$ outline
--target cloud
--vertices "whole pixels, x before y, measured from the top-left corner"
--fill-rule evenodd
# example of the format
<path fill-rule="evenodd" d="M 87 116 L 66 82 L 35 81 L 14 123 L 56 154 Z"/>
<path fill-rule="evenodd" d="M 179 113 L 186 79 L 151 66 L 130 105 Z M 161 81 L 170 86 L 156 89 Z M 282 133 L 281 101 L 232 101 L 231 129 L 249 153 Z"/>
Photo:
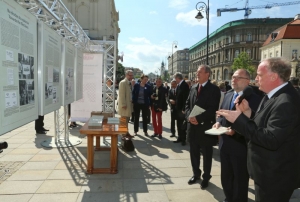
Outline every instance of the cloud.
<path fill-rule="evenodd" d="M 169 7 L 177 9 L 183 9 L 187 7 L 188 7 L 189 3 L 189 1 L 187 0 L 169 0 Z"/>
<path fill-rule="evenodd" d="M 150 11 L 149 14 L 152 15 L 156 15 L 159 14 L 155 11 Z"/>
<path fill-rule="evenodd" d="M 171 50 L 172 42 L 164 40 L 156 44 L 153 43 L 147 39 L 143 37 L 136 37 L 134 38 L 130 38 L 131 43 L 125 45 L 125 50 L 121 50 L 124 52 L 124 60 L 123 65 L 126 67 L 132 67 L 139 68 L 145 72 L 143 73 L 147 73 L 158 71 L 158 67 L 159 69 L 162 61 L 166 62 L 166 58 L 168 54 Z"/>
<path fill-rule="evenodd" d="M 191 26 L 205 26 L 207 25 L 206 14 L 202 12 L 202 13 L 204 17 L 200 22 L 194 17 L 196 16 L 198 11 L 195 9 L 185 13 L 183 12 L 178 13 L 176 16 L 176 20 L 180 22 L 182 22 Z M 213 21 L 212 19 L 217 16 L 215 14 L 211 14 L 211 12 L 209 16 L 210 22 L 211 24 Z"/>

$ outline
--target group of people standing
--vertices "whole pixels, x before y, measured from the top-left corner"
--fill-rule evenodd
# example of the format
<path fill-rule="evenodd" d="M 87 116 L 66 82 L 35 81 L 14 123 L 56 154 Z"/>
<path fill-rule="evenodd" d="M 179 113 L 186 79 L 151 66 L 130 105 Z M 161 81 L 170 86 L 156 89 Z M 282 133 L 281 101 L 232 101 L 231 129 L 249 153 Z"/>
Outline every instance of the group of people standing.
<path fill-rule="evenodd" d="M 193 184 L 201 179 L 201 189 L 205 189 L 209 184 L 211 177 L 211 171 L 214 146 L 219 144 L 221 167 L 221 182 L 225 196 L 224 202 L 248 202 L 248 194 L 249 178 L 254 179 L 255 191 L 255 201 L 264 202 L 288 202 L 294 190 L 300 186 L 300 95 L 290 81 L 291 65 L 282 58 L 270 58 L 261 62 L 257 70 L 256 82 L 260 90 L 265 94 L 263 98 L 257 94 L 257 88 L 249 95 L 243 95 L 244 91 L 250 84 L 250 75 L 248 71 L 242 68 L 235 71 L 231 79 L 231 89 L 222 94 L 219 87 L 210 82 L 211 70 L 208 65 L 200 65 L 197 71 L 197 83 L 190 87 L 185 81 L 181 73 L 175 73 L 170 89 L 166 90 L 162 85 L 162 80 L 158 79 L 154 89 L 147 84 L 148 76 L 142 75 L 140 83 L 136 83 L 132 88 L 130 82 L 133 76 L 131 71 L 126 71 L 126 78 L 120 83 L 119 96 L 119 114 L 130 119 L 133 104 L 134 111 L 134 131 L 136 136 L 138 131 L 140 110 L 142 110 L 143 121 L 146 119 L 146 110 L 151 109 L 154 132 L 153 137 L 162 138 L 162 128 L 161 121 L 162 111 L 166 110 L 166 102 L 170 105 L 171 115 L 171 137 L 175 137 L 175 121 L 177 126 L 178 139 L 173 142 L 185 145 L 188 137 L 190 148 L 190 158 L 193 172 L 193 176 L 189 179 L 188 184 Z M 217 128 L 221 126 L 226 127 L 228 131 L 219 136 L 206 134 L 205 131 L 213 128 Z M 196 105 L 204 111 L 197 115 L 189 116 Z M 147 123 L 143 123 L 144 132 L 147 136 Z M 200 169 L 200 157 L 202 153 L 203 170 Z"/>

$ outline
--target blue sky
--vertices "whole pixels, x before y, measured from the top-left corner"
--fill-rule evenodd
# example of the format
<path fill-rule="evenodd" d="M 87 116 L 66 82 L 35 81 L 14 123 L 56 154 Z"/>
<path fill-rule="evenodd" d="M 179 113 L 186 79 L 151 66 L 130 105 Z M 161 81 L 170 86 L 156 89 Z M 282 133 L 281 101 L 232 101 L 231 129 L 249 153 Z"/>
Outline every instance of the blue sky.
<path fill-rule="evenodd" d="M 172 45 L 173 41 L 178 41 L 178 49 L 182 49 L 190 47 L 206 36 L 206 18 L 198 22 L 195 18 L 197 11 L 194 6 L 200 1 L 182 0 L 115 0 L 116 8 L 119 13 L 119 25 L 121 32 L 119 35 L 119 54 L 124 53 L 124 60 L 122 64 L 126 67 L 133 67 L 142 69 L 146 73 L 158 71 L 162 61 L 166 62 L 168 54 L 172 52 Z M 210 33 L 228 22 L 244 18 L 244 11 L 232 12 L 224 12 L 221 17 L 217 17 L 217 8 L 244 8 L 246 0 L 210 0 Z M 253 9 L 249 18 L 282 17 L 293 17 L 300 12 L 300 4 L 297 5 L 274 7 L 270 9 Z M 272 0 L 268 1 L 258 0 L 249 0 L 249 7 L 254 6 L 276 3 L 295 2 L 295 0 Z"/>

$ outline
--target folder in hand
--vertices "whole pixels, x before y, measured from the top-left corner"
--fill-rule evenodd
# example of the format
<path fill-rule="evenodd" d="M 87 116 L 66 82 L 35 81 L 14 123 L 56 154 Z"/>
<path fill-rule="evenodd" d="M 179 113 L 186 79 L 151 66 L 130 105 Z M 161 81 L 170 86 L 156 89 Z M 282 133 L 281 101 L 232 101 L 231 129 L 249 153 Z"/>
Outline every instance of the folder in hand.
<path fill-rule="evenodd" d="M 206 110 L 196 105 L 195 104 L 189 116 L 189 118 L 192 117 L 194 117 L 201 114 L 206 111 Z"/>

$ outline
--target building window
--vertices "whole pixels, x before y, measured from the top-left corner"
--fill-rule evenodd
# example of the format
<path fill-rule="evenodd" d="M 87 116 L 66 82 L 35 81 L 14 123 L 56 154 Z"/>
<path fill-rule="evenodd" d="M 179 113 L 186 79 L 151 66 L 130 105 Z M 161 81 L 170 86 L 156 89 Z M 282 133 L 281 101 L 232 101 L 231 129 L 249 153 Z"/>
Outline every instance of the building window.
<path fill-rule="evenodd" d="M 247 37 L 246 41 L 252 41 L 252 35 L 249 31 L 249 33 L 247 33 Z"/>
<path fill-rule="evenodd" d="M 239 33 L 235 35 L 235 42 L 240 42 L 240 34 Z"/>
<path fill-rule="evenodd" d="M 235 58 L 237 58 L 239 54 L 239 50 L 236 50 L 235 53 Z"/>
<path fill-rule="evenodd" d="M 266 59 L 267 55 L 265 53 L 264 55 L 264 59 Z"/>
<path fill-rule="evenodd" d="M 229 76 L 228 69 L 224 69 L 224 71 L 223 75 L 224 73 L 223 77 L 225 80 L 229 80 Z"/>
<path fill-rule="evenodd" d="M 269 58 L 270 58 L 274 57 L 272 56 L 272 52 L 269 53 Z"/>
<path fill-rule="evenodd" d="M 246 52 L 248 55 L 250 59 L 251 57 L 251 50 L 249 49 L 248 48 Z"/>
<path fill-rule="evenodd" d="M 279 57 L 279 51 L 276 51 L 276 57 Z"/>

